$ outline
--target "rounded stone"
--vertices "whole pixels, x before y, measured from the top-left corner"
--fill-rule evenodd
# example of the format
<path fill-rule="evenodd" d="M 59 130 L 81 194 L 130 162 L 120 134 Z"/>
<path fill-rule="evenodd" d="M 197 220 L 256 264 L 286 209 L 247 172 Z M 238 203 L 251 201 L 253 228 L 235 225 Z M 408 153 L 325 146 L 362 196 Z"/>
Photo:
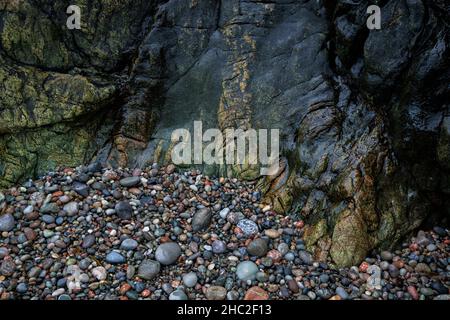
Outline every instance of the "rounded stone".
<path fill-rule="evenodd" d="M 247 251 L 250 255 L 255 256 L 261 257 L 265 255 L 267 252 L 268 248 L 267 241 L 263 239 L 259 238 L 252 241 L 251 241 L 247 247 Z"/>
<path fill-rule="evenodd" d="M 34 207 L 31 205 L 27 206 L 23 211 L 24 216 L 25 215 L 29 215 L 30 214 L 34 211 Z"/>
<path fill-rule="evenodd" d="M 423 287 L 420 289 L 420 293 L 424 295 L 425 296 L 430 296 L 434 295 L 433 289 L 424 287 Z"/>
<path fill-rule="evenodd" d="M 277 230 L 271 229 L 267 229 L 269 230 L 265 230 L 265 235 L 269 237 L 270 238 L 275 239 L 279 237 L 280 235 L 280 234 Z"/>
<path fill-rule="evenodd" d="M 208 288 L 207 289 L 205 295 L 208 300 L 224 300 L 227 294 L 227 289 L 221 286 L 212 286 Z"/>
<path fill-rule="evenodd" d="M 177 301 L 184 300 L 188 300 L 188 298 L 186 294 L 181 290 L 174 290 L 169 296 L 169 300 Z"/>
<path fill-rule="evenodd" d="M 257 272 L 256 275 L 256 280 L 259 282 L 266 282 L 268 279 L 268 275 L 266 273 L 262 272 Z"/>
<path fill-rule="evenodd" d="M 287 283 L 289 290 L 290 290 L 294 293 L 298 293 L 299 291 L 299 287 L 297 283 L 298 282 L 293 279 L 291 279 L 287 281 Z"/>
<path fill-rule="evenodd" d="M 241 219 L 237 225 L 240 229 L 241 229 L 245 236 L 249 237 L 258 233 L 259 230 L 257 224 L 251 220 L 247 219 Z"/>
<path fill-rule="evenodd" d="M 48 203 L 43 205 L 40 209 L 40 212 L 44 214 L 53 213 L 55 214 L 59 212 L 59 208 L 57 204 L 52 202 L 53 203 Z"/>
<path fill-rule="evenodd" d="M 165 171 L 167 174 L 171 174 L 175 171 L 176 167 L 174 164 L 170 164 L 166 167 Z"/>
<path fill-rule="evenodd" d="M 268 300 L 269 298 L 269 294 L 263 289 L 257 286 L 254 286 L 247 290 L 246 294 L 245 295 L 244 300 L 254 301 L 263 300 Z"/>
<path fill-rule="evenodd" d="M 304 264 L 308 265 L 312 265 L 313 260 L 312 256 L 309 252 L 302 250 L 300 250 L 298 254 L 299 254 L 299 257 Z"/>
<path fill-rule="evenodd" d="M 396 265 L 390 264 L 388 268 L 389 275 L 393 278 L 397 278 L 400 274 L 400 273 L 399 269 L 395 266 Z"/>
<path fill-rule="evenodd" d="M 287 243 L 283 242 L 278 245 L 277 249 L 283 256 L 288 253 L 289 249 L 289 245 Z"/>
<path fill-rule="evenodd" d="M 87 234 L 83 239 L 82 244 L 82 248 L 86 249 L 89 248 L 95 244 L 96 240 L 96 238 L 94 234 Z"/>
<path fill-rule="evenodd" d="M 427 264 L 423 263 L 418 263 L 415 268 L 415 271 L 418 273 L 430 273 L 431 271 L 430 267 Z"/>
<path fill-rule="evenodd" d="M 8 255 L 9 254 L 9 250 L 5 247 L 0 247 L 0 259 L 2 259 Z"/>
<path fill-rule="evenodd" d="M 382 261 L 380 264 L 380 268 L 383 270 L 388 270 L 390 264 L 388 264 L 390 263 L 386 261 Z"/>
<path fill-rule="evenodd" d="M 208 208 L 202 208 L 196 212 L 192 220 L 192 228 L 194 232 L 196 232 L 207 229 L 209 226 L 211 221 L 212 213 L 211 215 L 211 210 Z"/>
<path fill-rule="evenodd" d="M 341 287 L 337 287 L 336 290 L 336 294 L 340 296 L 340 298 L 344 300 L 348 299 L 348 294 L 345 290 L 345 289 Z"/>
<path fill-rule="evenodd" d="M 26 283 L 19 283 L 16 288 L 16 291 L 19 293 L 23 294 L 27 292 L 28 291 L 28 287 Z"/>
<path fill-rule="evenodd" d="M 195 272 L 191 272 L 184 275 L 183 276 L 183 283 L 186 287 L 191 288 L 195 286 L 197 284 L 198 278 Z"/>
<path fill-rule="evenodd" d="M 120 201 L 122 202 L 117 203 L 115 207 L 115 210 L 118 217 L 123 220 L 130 220 L 132 217 L 133 209 L 129 202 L 125 201 Z"/>
<path fill-rule="evenodd" d="M 102 281 L 106 279 L 107 277 L 107 272 L 105 268 L 101 266 L 99 266 L 94 268 L 93 268 L 91 272 L 94 277 L 99 281 Z"/>
<path fill-rule="evenodd" d="M 73 186 L 73 190 L 81 196 L 83 197 L 87 197 L 89 194 L 89 186 L 85 185 L 87 184 L 79 183 L 75 183 Z"/>
<path fill-rule="evenodd" d="M 129 188 L 130 187 L 134 187 L 140 184 L 141 180 L 140 181 L 140 177 L 138 177 L 132 176 L 134 177 L 130 177 L 124 178 L 120 180 L 120 184 L 121 186 Z"/>
<path fill-rule="evenodd" d="M 8 232 L 14 229 L 15 225 L 15 221 L 14 217 L 10 214 L 5 214 L 0 216 L 0 231 L 3 232 Z"/>
<path fill-rule="evenodd" d="M 446 287 L 442 282 L 438 281 L 433 281 L 431 285 L 431 288 L 436 291 L 440 294 L 448 294 L 449 292 L 449 288 Z"/>
<path fill-rule="evenodd" d="M 78 203 L 74 202 L 70 202 L 65 205 L 64 205 L 63 209 L 69 216 L 73 216 L 77 214 L 78 212 Z"/>
<path fill-rule="evenodd" d="M 220 254 L 224 253 L 227 249 L 225 242 L 219 240 L 215 240 L 212 244 L 212 249 L 213 253 Z"/>
<path fill-rule="evenodd" d="M 161 266 L 159 262 L 158 261 L 150 260 L 144 260 L 140 265 L 138 269 L 138 277 L 139 277 L 145 280 L 150 280 L 154 278 L 160 271 Z"/>
<path fill-rule="evenodd" d="M 11 276 L 14 272 L 16 267 L 14 262 L 10 260 L 4 260 L 0 265 L 0 274 L 4 276 Z"/>
<path fill-rule="evenodd" d="M 168 243 L 161 244 L 157 249 L 155 253 L 155 257 L 157 261 L 164 265 L 169 265 L 175 263 L 180 255 L 181 255 L 181 250 L 180 246 L 176 243 L 172 242 L 168 242 Z"/>
<path fill-rule="evenodd" d="M 110 263 L 111 264 L 122 264 L 126 262 L 126 259 L 119 253 L 115 251 L 111 251 L 111 252 L 107 254 L 106 258 L 106 262 Z"/>
<path fill-rule="evenodd" d="M 42 216 L 42 221 L 46 223 L 47 224 L 51 224 L 55 222 L 55 218 L 51 215 L 46 214 Z"/>
<path fill-rule="evenodd" d="M 243 219 L 245 219 L 245 217 L 243 213 L 238 211 L 237 212 L 233 211 L 228 214 L 226 219 L 227 219 L 228 222 L 232 224 L 237 224 Z"/>
<path fill-rule="evenodd" d="M 290 252 L 288 252 L 284 257 L 286 261 L 293 261 L 295 260 L 295 256 L 294 253 Z"/>
<path fill-rule="evenodd" d="M 321 283 L 328 283 L 329 279 L 329 276 L 326 274 L 321 274 L 319 278 Z"/>
<path fill-rule="evenodd" d="M 223 219 L 226 219 L 230 211 L 230 209 L 229 208 L 225 208 L 223 209 L 219 212 L 219 216 Z"/>
<path fill-rule="evenodd" d="M 259 270 L 258 266 L 253 262 L 249 261 L 245 261 L 240 263 L 237 267 L 236 274 L 239 279 L 245 281 L 251 280 L 251 281 L 255 280 L 256 276 L 256 274 Z"/>
<path fill-rule="evenodd" d="M 393 254 L 391 252 L 387 251 L 382 251 L 380 254 L 381 259 L 385 261 L 391 261 L 393 258 Z"/>
<path fill-rule="evenodd" d="M 128 238 L 128 239 L 123 240 L 120 246 L 120 249 L 124 250 L 129 251 L 136 249 L 138 246 L 138 242 L 136 240 Z"/>

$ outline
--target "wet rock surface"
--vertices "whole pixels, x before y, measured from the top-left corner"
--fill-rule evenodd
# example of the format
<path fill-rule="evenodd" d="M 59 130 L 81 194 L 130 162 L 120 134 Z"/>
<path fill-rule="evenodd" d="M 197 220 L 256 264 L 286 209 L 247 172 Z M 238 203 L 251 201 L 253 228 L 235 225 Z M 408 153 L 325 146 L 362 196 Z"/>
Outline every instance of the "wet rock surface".
<path fill-rule="evenodd" d="M 436 227 L 428 231 L 421 231 L 392 251 L 376 251 L 350 268 L 337 268 L 329 256 L 321 257 L 307 251 L 304 233 L 308 226 L 294 214 L 279 214 L 252 196 L 258 191 L 255 184 L 234 179 L 213 179 L 195 170 L 180 173 L 154 165 L 138 174 L 143 180 L 153 182 L 141 184 L 137 193 L 119 183 L 121 177 L 129 175 L 129 170 L 116 170 L 113 178 L 103 182 L 103 190 L 90 188 L 87 196 L 80 195 L 69 181 L 76 181 L 80 175 L 87 175 L 89 180 L 100 182 L 107 171 L 111 176 L 112 170 L 107 169 L 86 173 L 83 167 L 56 171 L 38 180 L 4 190 L 5 200 L 4 214 L 13 215 L 15 223 L 10 231 L 2 231 L 0 235 L 0 299 L 45 299 L 49 300 L 120 299 L 183 300 L 205 299 L 214 300 L 253 300 L 284 299 L 297 300 L 354 299 L 397 300 L 448 299 L 450 282 L 450 234 L 446 228 Z M 229 208 L 230 212 L 240 212 L 242 216 L 257 225 L 258 231 L 250 236 L 243 233 L 237 221 L 232 224 L 220 214 L 224 208 Z M 203 208 L 210 208 L 211 218 L 208 230 L 193 231 L 194 216 Z M 50 204 L 56 208 L 47 222 L 30 218 L 22 212 L 31 206 L 35 212 Z M 133 209 L 134 215 L 128 220 L 121 219 L 113 211 L 119 201 L 127 201 Z M 74 215 L 69 215 L 63 208 L 70 202 L 76 202 L 80 210 Z M 114 196 L 114 192 L 122 195 L 118 201 Z M 190 186 L 195 184 L 198 189 L 194 192 Z M 172 197 L 170 202 L 163 200 L 168 196 Z"/>

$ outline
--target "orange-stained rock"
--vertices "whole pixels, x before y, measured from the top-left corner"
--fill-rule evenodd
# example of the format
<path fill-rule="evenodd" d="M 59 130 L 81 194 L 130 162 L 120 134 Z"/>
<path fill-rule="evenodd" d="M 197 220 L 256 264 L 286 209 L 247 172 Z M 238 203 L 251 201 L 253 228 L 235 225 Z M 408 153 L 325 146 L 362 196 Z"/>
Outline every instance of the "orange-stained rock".
<path fill-rule="evenodd" d="M 144 298 L 146 298 L 150 296 L 151 294 L 150 290 L 146 289 L 142 291 L 141 296 Z"/>
<path fill-rule="evenodd" d="M 123 295 L 127 292 L 132 288 L 130 284 L 126 283 L 122 285 L 119 290 L 120 294 Z"/>
<path fill-rule="evenodd" d="M 257 300 L 268 300 L 269 298 L 269 294 L 263 289 L 259 287 L 255 286 L 247 290 L 246 294 L 245 295 L 244 300 L 248 300 L 252 301 Z"/>
<path fill-rule="evenodd" d="M 397 260 L 393 262 L 393 265 L 399 269 L 403 268 L 404 266 L 404 262 L 401 260 Z"/>
<path fill-rule="evenodd" d="M 60 197 L 64 195 L 65 194 L 61 191 L 57 191 L 53 193 L 52 196 L 55 197 Z"/>
<path fill-rule="evenodd" d="M 279 237 L 280 236 L 280 232 L 279 234 L 278 230 L 272 229 L 267 229 L 269 230 L 265 230 L 265 235 L 269 237 L 270 238 L 275 239 Z"/>
<path fill-rule="evenodd" d="M 342 298 L 338 295 L 334 295 L 336 296 L 332 296 L 329 300 L 342 300 Z"/>

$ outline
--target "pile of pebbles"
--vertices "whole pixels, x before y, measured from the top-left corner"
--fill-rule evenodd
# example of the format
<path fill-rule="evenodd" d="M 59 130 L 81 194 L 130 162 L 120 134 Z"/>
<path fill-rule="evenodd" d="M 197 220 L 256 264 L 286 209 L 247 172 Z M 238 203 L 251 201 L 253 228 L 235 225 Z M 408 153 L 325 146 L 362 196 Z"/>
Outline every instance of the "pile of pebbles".
<path fill-rule="evenodd" d="M 326 299 L 340 300 L 349 299 L 450 299 L 449 290 L 450 280 L 449 231 L 438 226 L 428 232 L 421 231 L 396 252 L 384 251 L 366 259 L 361 265 L 343 269 L 334 269 L 330 263 L 314 261 L 312 254 L 307 251 L 302 238 L 304 223 L 297 214 L 278 215 L 268 206 L 261 203 L 261 195 L 254 183 L 224 178 L 212 179 L 195 170 L 179 173 L 173 165 L 159 168 L 156 164 L 146 170 L 110 169 L 93 165 L 74 169 L 66 168 L 0 193 L 0 299 L 20 299 L 71 300 L 79 299 L 224 300 L 256 300 L 279 299 L 305 300 Z"/>

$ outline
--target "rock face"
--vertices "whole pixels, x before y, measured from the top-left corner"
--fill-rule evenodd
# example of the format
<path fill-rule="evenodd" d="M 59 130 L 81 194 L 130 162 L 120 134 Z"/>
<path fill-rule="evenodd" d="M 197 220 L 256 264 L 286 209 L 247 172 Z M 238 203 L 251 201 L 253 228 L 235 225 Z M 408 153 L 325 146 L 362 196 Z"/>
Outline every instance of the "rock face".
<path fill-rule="evenodd" d="M 85 0 L 77 2 L 82 12 L 82 30 L 67 30 L 66 5 L 62 2 L 38 0 L 0 3 L 0 185 L 5 186 L 51 169 L 58 165 L 75 166 L 95 160 L 115 166 L 143 167 L 154 162 L 166 163 L 170 157 L 172 131 L 181 127 L 191 130 L 194 120 L 202 120 L 204 128 L 281 129 L 281 168 L 275 176 L 261 177 L 257 166 L 239 165 L 210 165 L 202 167 L 206 174 L 231 175 L 257 180 L 275 211 L 296 213 L 303 216 L 308 227 L 305 233 L 306 248 L 321 260 L 329 256 L 340 266 L 355 264 L 372 248 L 380 247 L 388 249 L 425 221 L 430 214 L 448 215 L 450 186 L 450 121 L 448 98 L 449 64 L 448 3 L 443 0 L 379 1 L 382 14 L 382 30 L 368 30 L 366 25 L 368 1 L 209 1 Z"/>

